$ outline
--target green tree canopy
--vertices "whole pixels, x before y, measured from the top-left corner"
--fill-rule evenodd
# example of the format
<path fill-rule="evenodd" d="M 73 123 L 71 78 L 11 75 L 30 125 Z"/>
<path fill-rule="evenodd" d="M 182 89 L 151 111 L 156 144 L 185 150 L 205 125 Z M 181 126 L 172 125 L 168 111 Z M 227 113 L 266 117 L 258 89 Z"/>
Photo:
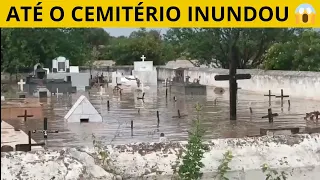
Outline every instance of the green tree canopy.
<path fill-rule="evenodd" d="M 272 44 L 285 41 L 291 38 L 297 30 L 295 29 L 283 29 L 261 28 L 260 29 L 254 28 L 250 29 L 250 28 L 243 29 L 239 28 L 184 28 L 180 29 L 170 29 L 167 33 L 165 37 L 166 40 L 175 46 L 175 50 L 182 56 L 192 59 L 198 59 L 203 64 L 210 64 L 216 67 L 228 68 L 232 48 L 234 45 L 237 56 L 238 68 L 256 68 L 262 63 L 263 59 L 262 57 Z"/>
<path fill-rule="evenodd" d="M 289 70 L 312 71 L 320 71 L 320 32 L 312 30 L 307 30 L 298 34 L 293 38 L 290 41 L 277 43 L 271 46 L 265 55 L 264 67 L 267 69 L 282 70 Z"/>

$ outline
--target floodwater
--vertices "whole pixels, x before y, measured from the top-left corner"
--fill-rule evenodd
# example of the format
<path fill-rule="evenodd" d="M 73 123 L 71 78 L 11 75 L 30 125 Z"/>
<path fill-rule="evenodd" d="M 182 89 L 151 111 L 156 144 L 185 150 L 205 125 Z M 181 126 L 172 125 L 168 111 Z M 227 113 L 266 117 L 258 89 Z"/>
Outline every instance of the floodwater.
<path fill-rule="evenodd" d="M 197 117 L 197 113 L 194 107 L 197 102 L 202 105 L 202 111 L 200 112 L 201 122 L 206 133 L 205 139 L 252 136 L 259 135 L 261 127 L 295 127 L 318 126 L 308 123 L 304 120 L 305 113 L 317 110 L 320 110 L 320 101 L 315 101 L 302 99 L 285 98 L 282 109 L 279 98 L 272 97 L 271 106 L 274 114 L 278 112 L 279 116 L 274 118 L 274 124 L 269 124 L 267 119 L 263 119 L 260 117 L 267 115 L 267 110 L 269 106 L 269 99 L 262 94 L 241 90 L 238 91 L 238 121 L 229 121 L 229 107 L 228 92 L 221 95 L 213 93 L 214 87 L 208 87 L 208 95 L 204 96 L 197 96 L 185 95 L 180 92 L 175 91 L 175 87 L 168 88 L 168 95 L 166 99 L 166 87 L 159 83 L 158 87 L 151 88 L 145 91 L 145 97 L 144 101 L 136 99 L 143 93 L 130 90 L 124 90 L 121 95 L 117 92 L 113 92 L 112 88 L 108 88 L 105 96 L 101 98 L 98 94 L 98 90 L 92 90 L 88 92 L 72 94 L 72 96 L 62 95 L 58 97 L 54 96 L 45 103 L 45 114 L 48 118 L 48 128 L 51 130 L 59 130 L 59 134 L 48 134 L 47 148 L 91 146 L 93 141 L 92 134 L 96 135 L 96 139 L 101 141 L 105 144 L 123 144 L 135 142 L 157 142 L 159 139 L 159 134 L 163 132 L 170 141 L 186 140 L 193 120 Z M 103 116 L 103 123 L 69 123 L 65 122 L 64 117 L 73 104 L 81 94 L 87 96 L 93 105 Z M 7 122 L 15 127 L 20 128 L 25 131 L 39 129 L 43 128 L 43 120 L 29 120 L 25 122 L 21 120 Z M 43 142 L 43 134 L 33 134 L 33 139 L 38 142 Z M 160 117 L 160 123 L 157 128 L 157 111 L 159 111 Z M 181 118 L 176 118 L 179 109 L 182 116 L 188 115 Z M 131 119 L 133 122 L 133 136 L 131 136 Z M 290 99 L 291 104 L 290 109 L 288 103 L 287 99 Z M 110 103 L 109 111 L 107 105 L 108 99 Z M 174 102 L 174 95 L 178 99 Z M 252 109 L 252 115 L 250 112 L 250 106 Z"/>

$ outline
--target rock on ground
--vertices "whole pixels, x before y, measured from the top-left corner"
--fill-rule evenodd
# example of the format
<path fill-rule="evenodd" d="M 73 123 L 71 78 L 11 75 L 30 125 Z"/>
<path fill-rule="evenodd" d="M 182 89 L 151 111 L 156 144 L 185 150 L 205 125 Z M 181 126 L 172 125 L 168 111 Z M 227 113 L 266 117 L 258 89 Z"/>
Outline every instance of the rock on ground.
<path fill-rule="evenodd" d="M 108 153 L 103 155 L 96 153 L 97 149 L 90 148 L 82 149 L 65 149 L 58 151 L 51 150 L 47 151 L 23 152 L 13 152 L 1 153 L 1 179 L 5 180 L 18 179 L 41 180 L 94 180 L 99 179 L 103 180 L 122 179 L 126 180 L 131 179 L 149 179 L 166 180 L 170 179 L 173 175 L 174 170 L 177 166 L 177 158 L 183 151 L 187 142 L 173 142 L 169 143 L 137 143 L 124 145 L 110 146 L 106 146 L 102 151 Z M 320 134 L 315 134 L 311 135 L 273 136 L 267 136 L 252 138 L 216 139 L 206 143 L 208 147 L 202 160 L 204 166 L 201 170 L 204 174 L 203 179 L 213 180 L 218 172 L 218 167 L 221 163 L 222 155 L 227 151 L 232 151 L 233 157 L 229 165 L 231 170 L 225 175 L 231 180 L 255 180 L 266 179 L 265 175 L 261 170 L 261 166 L 265 163 L 280 173 L 284 172 L 288 174 L 288 180 L 299 180 L 303 179 L 314 180 L 318 180 L 320 176 Z M 105 157 L 106 162 L 102 164 L 101 157 Z"/>
<path fill-rule="evenodd" d="M 29 152 L 27 153 L 23 152 L 19 152 L 1 153 L 1 180 L 13 180 L 17 179 L 26 180 L 73 180 L 110 180 L 115 179 L 113 175 L 107 172 L 101 167 L 95 164 L 94 158 L 87 153 L 79 151 L 75 149 L 66 149 L 59 151 L 43 151 Z"/>

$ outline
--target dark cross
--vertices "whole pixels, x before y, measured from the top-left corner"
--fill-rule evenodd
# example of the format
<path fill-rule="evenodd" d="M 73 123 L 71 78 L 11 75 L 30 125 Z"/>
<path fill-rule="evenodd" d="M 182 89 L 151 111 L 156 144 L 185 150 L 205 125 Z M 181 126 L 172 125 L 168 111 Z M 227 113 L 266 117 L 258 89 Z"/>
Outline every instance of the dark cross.
<path fill-rule="evenodd" d="M 48 122 L 47 118 L 44 118 L 44 126 L 43 130 L 33 130 L 32 133 L 43 133 L 45 139 L 47 139 L 48 133 L 58 133 L 58 130 L 48 130 Z"/>
<path fill-rule="evenodd" d="M 289 95 L 284 95 L 283 90 L 283 89 L 281 89 L 281 95 L 280 96 L 276 96 L 276 98 L 281 98 L 281 107 L 283 107 L 283 100 L 285 97 L 289 97 Z"/>
<path fill-rule="evenodd" d="M 268 118 L 269 119 L 269 123 L 273 123 L 273 117 L 279 116 L 278 115 L 278 113 L 272 113 L 272 109 L 270 107 L 268 110 L 268 115 L 261 117 L 264 118 Z"/>
<path fill-rule="evenodd" d="M 237 80 L 250 79 L 252 75 L 248 74 L 236 74 L 237 67 L 237 63 L 235 58 L 232 58 L 232 59 L 229 64 L 229 75 L 216 75 L 215 78 L 216 81 L 224 81 L 229 80 L 229 88 L 230 100 L 229 98 L 230 104 L 230 120 L 235 120 L 237 119 L 237 115 L 236 111 L 237 107 L 236 108 L 237 102 L 237 91 L 238 89 L 237 84 Z"/>
<path fill-rule="evenodd" d="M 271 90 L 269 90 L 269 94 L 263 96 L 268 96 L 269 98 L 269 106 L 271 106 L 271 97 L 274 96 L 276 96 L 271 94 Z"/>
<path fill-rule="evenodd" d="M 23 117 L 24 118 L 24 122 L 25 120 L 26 122 L 28 117 L 33 117 L 33 115 L 29 115 L 27 114 L 27 110 L 26 109 L 24 115 L 20 115 L 16 117 Z"/>
<path fill-rule="evenodd" d="M 28 144 L 16 144 L 15 149 L 16 147 L 16 151 L 24 151 L 26 152 L 31 151 L 31 147 L 34 146 L 42 146 L 46 144 L 44 143 L 40 143 L 32 144 L 31 141 L 31 131 L 28 131 Z"/>
<path fill-rule="evenodd" d="M 142 97 L 137 97 L 138 101 L 139 99 L 144 100 L 145 92 L 143 92 Z"/>

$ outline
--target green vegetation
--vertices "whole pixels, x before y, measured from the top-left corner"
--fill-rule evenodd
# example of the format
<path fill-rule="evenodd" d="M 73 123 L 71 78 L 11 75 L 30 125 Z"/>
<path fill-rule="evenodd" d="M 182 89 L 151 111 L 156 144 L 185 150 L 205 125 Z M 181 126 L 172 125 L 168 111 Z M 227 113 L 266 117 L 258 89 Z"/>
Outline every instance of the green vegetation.
<path fill-rule="evenodd" d="M 301 70 L 320 71 L 320 32 L 310 29 L 290 29 L 256 28 L 252 29 L 230 28 L 174 28 L 170 29 L 163 34 L 159 31 L 153 30 L 148 31 L 143 28 L 131 33 L 129 37 L 113 37 L 101 28 L 58 28 L 54 29 L 36 28 L 15 29 L 3 28 L 1 31 L 1 72 L 17 73 L 19 69 L 32 66 L 37 63 L 41 63 L 48 67 L 51 67 L 51 60 L 56 57 L 61 55 L 70 59 L 72 65 L 82 65 L 91 66 L 93 61 L 98 60 L 114 60 L 117 65 L 132 65 L 133 61 L 140 60 L 140 56 L 143 54 L 156 65 L 161 65 L 167 62 L 178 58 L 190 60 L 195 59 L 200 61 L 194 65 L 206 64 L 215 67 L 228 68 L 232 46 L 238 64 L 238 68 L 256 68 L 290 70 Z"/>
<path fill-rule="evenodd" d="M 224 175 L 228 172 L 227 171 L 231 170 L 229 166 L 229 164 L 232 160 L 233 156 L 231 151 L 227 151 L 227 152 L 223 154 L 223 159 L 220 160 L 220 164 L 218 168 L 218 179 L 221 180 L 230 180 Z"/>
<path fill-rule="evenodd" d="M 203 139 L 204 131 L 202 127 L 201 129 L 200 116 L 200 112 L 202 107 L 198 104 L 196 106 L 197 116 L 196 120 L 194 120 L 193 124 L 194 124 L 193 128 L 191 132 L 189 132 L 189 138 L 188 143 L 186 147 L 186 150 L 182 158 L 182 163 L 179 167 L 179 171 L 178 172 L 180 179 L 185 180 L 196 180 L 201 178 L 202 174 L 200 170 L 204 165 L 201 161 L 203 157 L 203 155 L 205 151 L 205 146 L 202 139 Z"/>
<path fill-rule="evenodd" d="M 261 167 L 262 172 L 265 173 L 266 177 L 266 180 L 286 180 L 288 175 L 287 173 L 283 171 L 279 173 L 278 171 L 271 169 L 269 165 L 265 164 L 264 163 Z"/>
<path fill-rule="evenodd" d="M 97 152 L 100 159 L 101 160 L 101 164 L 104 166 L 107 161 L 107 165 L 108 163 L 109 157 L 109 153 L 105 150 L 102 144 L 102 142 L 97 140 L 94 134 L 92 134 L 93 144 L 94 147 Z"/>

